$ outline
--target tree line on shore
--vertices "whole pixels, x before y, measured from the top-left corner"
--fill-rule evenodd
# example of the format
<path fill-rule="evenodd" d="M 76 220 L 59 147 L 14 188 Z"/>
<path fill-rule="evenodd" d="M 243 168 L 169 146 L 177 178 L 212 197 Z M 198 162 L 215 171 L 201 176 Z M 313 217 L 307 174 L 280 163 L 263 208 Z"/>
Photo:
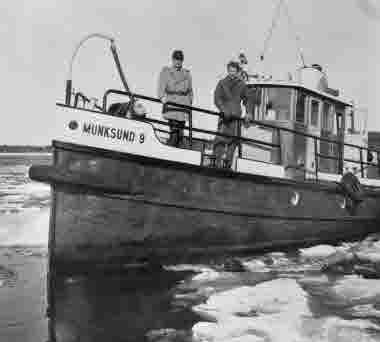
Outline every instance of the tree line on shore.
<path fill-rule="evenodd" d="M 44 146 L 24 145 L 0 145 L 0 153 L 17 153 L 38 152 L 52 152 L 52 146 L 48 145 Z"/>

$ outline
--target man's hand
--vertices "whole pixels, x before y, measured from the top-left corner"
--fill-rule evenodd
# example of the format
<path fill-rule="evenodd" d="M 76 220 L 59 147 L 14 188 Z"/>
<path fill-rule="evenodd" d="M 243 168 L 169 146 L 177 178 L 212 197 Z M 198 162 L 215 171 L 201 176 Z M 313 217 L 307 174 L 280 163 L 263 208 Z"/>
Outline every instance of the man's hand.
<path fill-rule="evenodd" d="M 243 127 L 244 126 L 245 128 L 249 128 L 249 127 L 251 123 L 251 117 L 247 115 L 244 117 Z"/>
<path fill-rule="evenodd" d="M 227 122 L 231 121 L 232 117 L 232 113 L 228 111 L 224 111 L 226 112 L 221 112 L 223 121 Z"/>

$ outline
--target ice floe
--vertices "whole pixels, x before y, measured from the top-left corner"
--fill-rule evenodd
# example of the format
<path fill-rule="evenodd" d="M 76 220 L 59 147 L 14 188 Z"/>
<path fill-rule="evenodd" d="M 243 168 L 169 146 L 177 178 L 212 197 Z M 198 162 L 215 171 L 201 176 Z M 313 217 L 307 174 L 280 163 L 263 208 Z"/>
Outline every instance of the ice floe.
<path fill-rule="evenodd" d="M 336 282 L 336 284 L 332 288 L 333 293 L 339 298 L 347 303 L 355 303 L 360 302 L 369 303 L 380 302 L 380 280 L 374 279 L 365 279 L 354 275 L 352 276 L 346 276 Z"/>
<path fill-rule="evenodd" d="M 0 216 L 0 245 L 5 246 L 20 245 L 24 246 L 37 245 L 46 245 L 48 240 L 48 234 L 49 212 L 48 208 L 40 211 L 22 212 L 12 215 L 4 215 Z"/>
<path fill-rule="evenodd" d="M 267 265 L 263 260 L 259 259 L 251 259 L 253 260 L 244 261 L 243 263 L 245 267 L 249 270 L 253 272 L 267 272 L 271 271 L 271 268 L 267 266 Z"/>
<path fill-rule="evenodd" d="M 340 250 L 326 258 L 323 266 L 323 270 L 328 271 L 336 271 L 346 273 L 355 273 L 370 278 L 380 278 L 380 238 L 379 234 L 372 234 L 362 241 L 353 245 L 349 248 L 344 250 Z"/>
<path fill-rule="evenodd" d="M 206 302 L 196 306 L 192 309 L 205 320 L 194 325 L 192 330 L 195 341 L 208 342 L 221 342 L 234 341 L 249 342 L 253 341 L 268 342 L 303 342 L 376 341 L 380 338 L 380 328 L 375 324 L 367 320 L 358 319 L 348 320 L 335 316 L 315 317 L 309 306 L 309 294 L 302 288 L 297 280 L 280 278 L 262 283 L 255 286 L 244 286 L 211 295 Z M 349 289 L 358 283 L 350 283 L 354 279 L 345 279 L 329 290 L 339 296 L 352 295 Z M 311 277 L 307 280 L 323 286 L 329 281 L 324 275 L 320 277 Z M 364 295 L 368 301 L 369 295 L 364 293 L 364 288 L 372 285 L 361 283 L 362 292 L 355 294 L 360 297 Z M 372 295 L 377 295 L 377 291 L 373 290 Z"/>
<path fill-rule="evenodd" d="M 192 336 L 191 335 L 188 331 L 182 330 L 178 330 L 170 328 L 165 328 L 167 329 L 163 329 L 153 330 L 151 331 L 146 334 L 146 337 L 149 342 L 179 342 L 177 341 L 186 342 L 193 342 Z"/>
<path fill-rule="evenodd" d="M 193 277 L 192 276 L 192 281 L 196 281 L 200 282 L 205 281 L 210 281 L 215 280 L 221 277 L 222 275 L 222 273 L 211 269 L 203 268 L 201 272 Z"/>
<path fill-rule="evenodd" d="M 321 258 L 326 257 L 331 255 L 337 251 L 337 248 L 333 246 L 329 245 L 319 245 L 308 248 L 300 249 L 300 253 L 302 257 L 313 258 Z"/>
<path fill-rule="evenodd" d="M 376 309 L 376 305 L 371 303 L 372 304 L 363 304 L 354 306 L 348 310 L 347 309 L 347 313 L 354 317 L 365 318 L 380 318 L 380 307 Z"/>
<path fill-rule="evenodd" d="M 270 340 L 279 341 L 282 336 L 291 334 L 291 338 L 297 338 L 297 325 L 301 323 L 300 319 L 305 315 L 311 315 L 307 303 L 307 295 L 294 279 L 278 279 L 261 283 L 255 286 L 244 286 L 212 295 L 205 303 L 194 307 L 193 310 L 206 319 L 216 322 L 199 322 L 193 328 L 194 337 L 200 340 L 209 341 L 228 341 L 234 339 L 241 339 L 245 337 L 248 342 L 253 340 L 262 341 Z"/>

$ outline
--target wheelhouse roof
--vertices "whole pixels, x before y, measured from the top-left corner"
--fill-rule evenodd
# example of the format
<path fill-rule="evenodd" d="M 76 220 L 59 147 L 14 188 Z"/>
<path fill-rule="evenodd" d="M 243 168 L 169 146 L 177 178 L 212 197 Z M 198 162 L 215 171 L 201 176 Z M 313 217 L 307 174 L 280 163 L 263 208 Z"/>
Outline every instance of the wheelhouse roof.
<path fill-rule="evenodd" d="M 343 104 L 343 105 L 353 107 L 353 102 L 341 96 L 334 96 L 325 92 L 320 91 L 312 88 L 307 87 L 301 84 L 296 82 L 282 81 L 259 81 L 257 82 L 253 82 L 247 83 L 248 87 L 253 87 L 257 86 L 264 87 L 282 87 L 287 88 L 300 89 L 308 93 L 310 93 L 322 98 L 329 100 L 333 102 L 337 102 Z"/>

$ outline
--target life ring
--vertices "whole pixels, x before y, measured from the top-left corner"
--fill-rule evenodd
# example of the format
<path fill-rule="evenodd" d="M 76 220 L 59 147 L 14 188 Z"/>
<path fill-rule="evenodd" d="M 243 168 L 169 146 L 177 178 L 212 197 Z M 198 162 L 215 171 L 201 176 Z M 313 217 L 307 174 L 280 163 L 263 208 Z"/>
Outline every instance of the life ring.
<path fill-rule="evenodd" d="M 355 202 L 362 202 L 364 198 L 364 192 L 363 188 L 360 183 L 359 179 L 351 172 L 346 172 L 342 177 L 340 183 L 340 185 L 343 191 L 349 198 Z"/>

